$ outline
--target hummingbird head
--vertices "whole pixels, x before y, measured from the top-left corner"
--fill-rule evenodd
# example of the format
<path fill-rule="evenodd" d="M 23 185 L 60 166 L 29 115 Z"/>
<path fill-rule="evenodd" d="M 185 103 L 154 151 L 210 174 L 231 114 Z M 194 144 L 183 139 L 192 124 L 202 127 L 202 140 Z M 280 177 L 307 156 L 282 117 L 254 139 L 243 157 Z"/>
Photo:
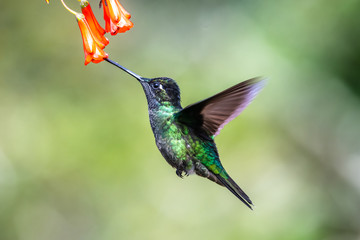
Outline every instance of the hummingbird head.
<path fill-rule="evenodd" d="M 149 79 L 141 77 L 138 81 L 140 82 L 143 88 L 148 101 L 149 107 L 156 107 L 161 105 L 168 104 L 175 107 L 181 107 L 180 102 L 180 90 L 177 84 L 173 79 L 164 77 L 155 78 Z"/>
<path fill-rule="evenodd" d="M 142 77 L 129 70 L 116 62 L 113 61 L 107 58 L 105 60 L 119 68 L 135 78 L 140 82 L 144 90 L 148 102 L 149 108 L 154 108 L 158 107 L 162 105 L 169 104 L 172 106 L 181 108 L 180 101 L 180 90 L 177 84 L 174 79 L 164 77 L 154 78 L 151 79 Z"/>

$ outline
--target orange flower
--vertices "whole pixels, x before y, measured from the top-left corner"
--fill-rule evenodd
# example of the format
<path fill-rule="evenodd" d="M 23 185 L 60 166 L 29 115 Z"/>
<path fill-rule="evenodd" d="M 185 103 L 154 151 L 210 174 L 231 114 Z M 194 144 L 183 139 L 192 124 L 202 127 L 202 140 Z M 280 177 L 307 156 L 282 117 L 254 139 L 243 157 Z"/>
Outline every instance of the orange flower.
<path fill-rule="evenodd" d="M 92 61 L 94 63 L 98 63 L 102 61 L 107 58 L 108 58 L 108 54 L 104 52 L 101 43 L 94 35 L 91 30 L 89 25 L 86 20 L 84 15 L 77 12 L 76 16 L 82 36 L 85 56 L 85 65 L 86 65 Z"/>
<path fill-rule="evenodd" d="M 105 28 L 106 32 L 110 32 L 112 36 L 118 33 L 126 32 L 127 31 L 133 27 L 133 23 L 129 20 L 131 16 L 122 6 L 118 1 L 119 0 L 102 0 L 102 3 L 104 11 Z"/>
<path fill-rule="evenodd" d="M 91 31 L 93 34 L 97 39 L 100 43 L 99 44 L 103 50 L 105 46 L 108 45 L 109 41 L 104 35 L 105 33 L 105 31 L 100 25 L 96 19 L 94 15 L 90 5 L 88 1 L 86 0 L 81 0 L 81 8 L 82 12 L 84 15 L 87 22 L 90 27 Z"/>

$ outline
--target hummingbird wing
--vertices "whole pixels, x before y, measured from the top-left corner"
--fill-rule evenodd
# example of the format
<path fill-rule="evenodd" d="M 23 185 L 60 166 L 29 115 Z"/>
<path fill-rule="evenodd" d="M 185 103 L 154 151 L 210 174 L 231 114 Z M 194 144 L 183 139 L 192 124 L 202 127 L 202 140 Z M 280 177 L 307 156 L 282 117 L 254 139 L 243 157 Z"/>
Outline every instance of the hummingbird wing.
<path fill-rule="evenodd" d="M 219 93 L 202 101 L 187 106 L 175 115 L 176 119 L 180 122 L 196 129 L 202 129 L 211 136 L 214 137 L 219 134 L 220 130 L 228 123 L 240 114 L 254 98 L 262 88 L 265 82 L 260 78 L 254 78 L 242 82 Z"/>

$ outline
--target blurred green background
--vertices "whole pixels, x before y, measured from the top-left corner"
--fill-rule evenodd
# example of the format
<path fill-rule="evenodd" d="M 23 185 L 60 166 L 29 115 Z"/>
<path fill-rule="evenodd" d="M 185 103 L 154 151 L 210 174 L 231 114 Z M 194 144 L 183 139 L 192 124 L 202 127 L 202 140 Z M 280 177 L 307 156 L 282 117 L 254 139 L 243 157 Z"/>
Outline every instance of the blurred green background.
<path fill-rule="evenodd" d="M 146 100 L 139 82 L 105 62 L 85 66 L 81 38 L 75 18 L 54 0 L 48 5 L 40 1 L 1 1 L 0 8 L 0 240 L 123 239 L 225 239 L 307 239 L 341 240 L 360 239 L 360 31 L 360 0 L 330 1 L 322 0 L 282 1 L 213 1 L 126 0 L 121 2 L 132 15 L 134 28 L 127 33 L 109 37 L 110 43 L 106 50 L 112 59 L 145 77 L 165 76 L 175 78 L 182 90 L 183 106 L 210 96 L 239 82 L 259 75 L 269 77 L 266 87 L 244 113 L 224 128 L 216 140 L 223 165 L 256 204 L 254 212 L 248 209 L 226 189 L 200 177 L 178 178 L 156 148 L 148 120 Z M 102 10 L 97 9 L 98 1 L 90 1 L 102 25 Z M 67 0 L 70 6 L 77 10 L 78 2 Z"/>

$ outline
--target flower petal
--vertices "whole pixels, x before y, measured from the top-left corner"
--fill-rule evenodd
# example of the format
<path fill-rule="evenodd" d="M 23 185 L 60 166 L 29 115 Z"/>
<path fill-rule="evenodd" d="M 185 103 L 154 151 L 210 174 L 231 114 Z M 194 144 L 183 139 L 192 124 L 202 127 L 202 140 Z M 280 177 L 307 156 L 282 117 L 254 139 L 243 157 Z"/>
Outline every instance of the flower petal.
<path fill-rule="evenodd" d="M 86 0 L 82 0 L 81 3 L 81 8 L 82 12 L 84 15 L 87 22 L 90 27 L 91 31 L 95 37 L 95 39 L 99 45 L 103 49 L 107 44 L 108 46 L 109 40 L 104 36 L 105 32 L 105 31 L 100 25 L 96 19 L 94 15 L 90 5 L 88 1 Z"/>
<path fill-rule="evenodd" d="M 97 63 L 102 61 L 106 58 L 108 58 L 108 54 L 104 52 L 102 47 L 98 42 L 96 38 L 92 32 L 90 27 L 86 20 L 85 16 L 82 14 L 77 14 L 76 17 L 82 36 L 85 58 L 85 65 L 86 65 L 92 61 L 92 62 Z"/>
<path fill-rule="evenodd" d="M 125 32 L 127 31 L 133 27 L 133 23 L 129 20 L 131 16 L 122 6 L 118 1 L 119 0 L 102 0 L 102 2 L 104 10 L 104 19 L 106 24 L 105 28 L 106 32 L 110 32 L 113 35 L 117 35 L 115 34 Z"/>

